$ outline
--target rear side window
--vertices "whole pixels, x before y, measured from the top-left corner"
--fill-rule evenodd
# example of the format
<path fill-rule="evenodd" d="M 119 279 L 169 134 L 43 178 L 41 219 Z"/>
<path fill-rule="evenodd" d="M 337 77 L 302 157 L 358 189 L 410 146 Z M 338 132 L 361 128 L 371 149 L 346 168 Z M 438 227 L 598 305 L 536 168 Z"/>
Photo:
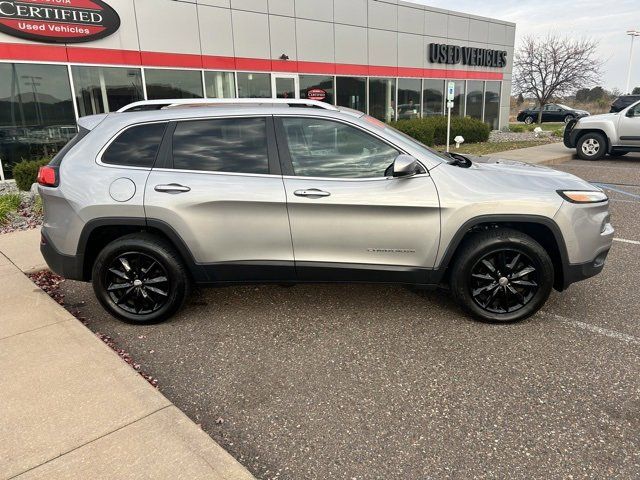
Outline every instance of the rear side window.
<path fill-rule="evenodd" d="M 173 165 L 175 169 L 241 173 L 265 174 L 269 173 L 266 122 L 266 118 L 228 118 L 177 122 L 173 138 Z"/>
<path fill-rule="evenodd" d="M 150 168 L 153 166 L 167 123 L 156 123 L 152 124 L 140 125 L 129 128 L 120 134 L 109 146 L 102 157 L 102 163 L 124 166 L 129 166 Z"/>
<path fill-rule="evenodd" d="M 66 155 L 76 144 L 90 132 L 90 130 L 81 127 L 76 135 L 55 155 L 49 164 L 53 166 L 59 166 Z"/>

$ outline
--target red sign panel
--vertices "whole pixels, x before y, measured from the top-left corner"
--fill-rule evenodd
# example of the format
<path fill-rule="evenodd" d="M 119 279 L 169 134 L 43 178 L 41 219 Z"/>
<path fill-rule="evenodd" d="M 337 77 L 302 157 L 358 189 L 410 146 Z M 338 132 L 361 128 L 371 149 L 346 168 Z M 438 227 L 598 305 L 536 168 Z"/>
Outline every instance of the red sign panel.
<path fill-rule="evenodd" d="M 326 98 L 327 95 L 325 90 L 318 88 L 312 88 L 314 89 L 309 89 L 307 92 L 307 98 L 311 100 L 315 100 L 322 101 Z"/>
<path fill-rule="evenodd" d="M 117 31 L 120 25 L 120 18 L 114 9 L 101 0 L 0 0 L 0 31 L 10 35 L 35 41 L 57 43 L 73 43 L 86 42 L 106 37 Z"/>

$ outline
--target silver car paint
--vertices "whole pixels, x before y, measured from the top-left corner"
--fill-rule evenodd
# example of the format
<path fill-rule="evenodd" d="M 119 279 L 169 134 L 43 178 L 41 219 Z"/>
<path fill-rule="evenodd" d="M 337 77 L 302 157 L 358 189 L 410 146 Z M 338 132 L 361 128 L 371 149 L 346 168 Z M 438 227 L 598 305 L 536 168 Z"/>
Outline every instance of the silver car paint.
<path fill-rule="evenodd" d="M 100 152 L 119 132 L 131 125 L 150 122 L 238 115 L 292 115 L 292 109 L 285 107 L 219 106 L 112 114 L 81 119 L 79 123 L 94 129 L 68 153 L 60 167 L 61 184 L 58 188 L 40 187 L 45 206 L 44 229 L 57 250 L 68 255 L 76 254 L 82 228 L 89 220 L 108 217 L 157 218 L 165 221 L 179 232 L 198 262 L 211 262 L 237 260 L 287 260 L 410 265 L 429 268 L 438 267 L 454 235 L 469 219 L 488 214 L 538 215 L 557 222 L 566 241 L 570 263 L 592 260 L 599 250 L 610 246 L 613 233 L 600 234 L 608 204 L 578 205 L 563 202 L 556 189 L 595 190 L 593 186 L 572 175 L 541 167 L 510 163 L 476 163 L 468 169 L 453 166 L 416 144 L 353 114 L 296 107 L 295 115 L 323 116 L 349 123 L 382 138 L 421 162 L 428 172 L 409 178 L 386 178 L 365 180 L 329 179 L 154 170 L 141 168 L 108 166 L 100 163 Z M 131 179 L 137 186 L 130 201 L 118 202 L 110 198 L 109 189 L 113 181 L 123 177 Z M 331 189 L 331 196 L 316 201 L 291 195 L 297 188 L 315 188 Z M 155 184 L 182 183 L 191 186 L 192 192 L 176 195 L 154 192 Z"/>
<path fill-rule="evenodd" d="M 619 112 L 594 115 L 579 119 L 575 125 L 574 130 L 600 130 L 605 134 L 609 141 L 611 146 L 618 147 L 636 147 L 640 146 L 640 141 L 636 140 L 623 140 L 619 137 L 636 137 L 640 136 L 640 117 L 636 117 L 630 118 L 626 116 L 627 112 L 640 103 L 636 102 Z"/>

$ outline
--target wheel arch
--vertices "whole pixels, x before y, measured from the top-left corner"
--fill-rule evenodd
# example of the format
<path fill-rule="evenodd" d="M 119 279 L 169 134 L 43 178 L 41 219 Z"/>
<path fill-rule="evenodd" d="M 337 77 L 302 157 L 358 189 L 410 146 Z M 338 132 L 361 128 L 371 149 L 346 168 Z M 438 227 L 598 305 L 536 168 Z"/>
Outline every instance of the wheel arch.
<path fill-rule="evenodd" d="M 206 280 L 206 276 L 202 269 L 196 262 L 186 244 L 175 230 L 164 221 L 139 218 L 113 217 L 91 220 L 84 226 L 78 242 L 77 253 L 82 256 L 82 280 L 91 281 L 91 272 L 93 264 L 98 255 L 107 244 L 119 238 L 132 233 L 145 232 L 156 235 L 171 244 L 177 251 L 194 281 L 201 281 Z"/>
<path fill-rule="evenodd" d="M 512 228 L 530 236 L 544 248 L 550 256 L 554 265 L 554 288 L 560 291 L 564 289 L 566 268 L 569 263 L 566 245 L 559 226 L 551 218 L 535 215 L 482 215 L 471 219 L 464 223 L 456 232 L 444 253 L 437 270 L 441 281 L 448 281 L 449 268 L 453 263 L 462 246 L 464 239 L 476 232 L 492 228 Z"/>

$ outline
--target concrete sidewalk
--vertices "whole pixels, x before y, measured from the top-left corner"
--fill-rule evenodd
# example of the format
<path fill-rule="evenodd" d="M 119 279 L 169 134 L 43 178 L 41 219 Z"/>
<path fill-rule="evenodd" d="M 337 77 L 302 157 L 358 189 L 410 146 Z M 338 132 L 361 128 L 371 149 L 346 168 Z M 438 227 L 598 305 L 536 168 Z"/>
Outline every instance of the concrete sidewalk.
<path fill-rule="evenodd" d="M 38 230 L 0 236 L 0 368 L 0 479 L 203 479 L 240 480 L 253 478 L 250 473 L 76 319 L 31 282 L 16 265 L 31 271 L 43 266 L 39 251 Z"/>
<path fill-rule="evenodd" d="M 566 148 L 563 143 L 560 142 L 525 148 L 494 153 L 483 155 L 487 157 L 498 158 L 508 160 L 520 161 L 532 164 L 541 164 L 552 165 L 562 163 L 573 159 L 575 154 L 575 150 Z"/>

